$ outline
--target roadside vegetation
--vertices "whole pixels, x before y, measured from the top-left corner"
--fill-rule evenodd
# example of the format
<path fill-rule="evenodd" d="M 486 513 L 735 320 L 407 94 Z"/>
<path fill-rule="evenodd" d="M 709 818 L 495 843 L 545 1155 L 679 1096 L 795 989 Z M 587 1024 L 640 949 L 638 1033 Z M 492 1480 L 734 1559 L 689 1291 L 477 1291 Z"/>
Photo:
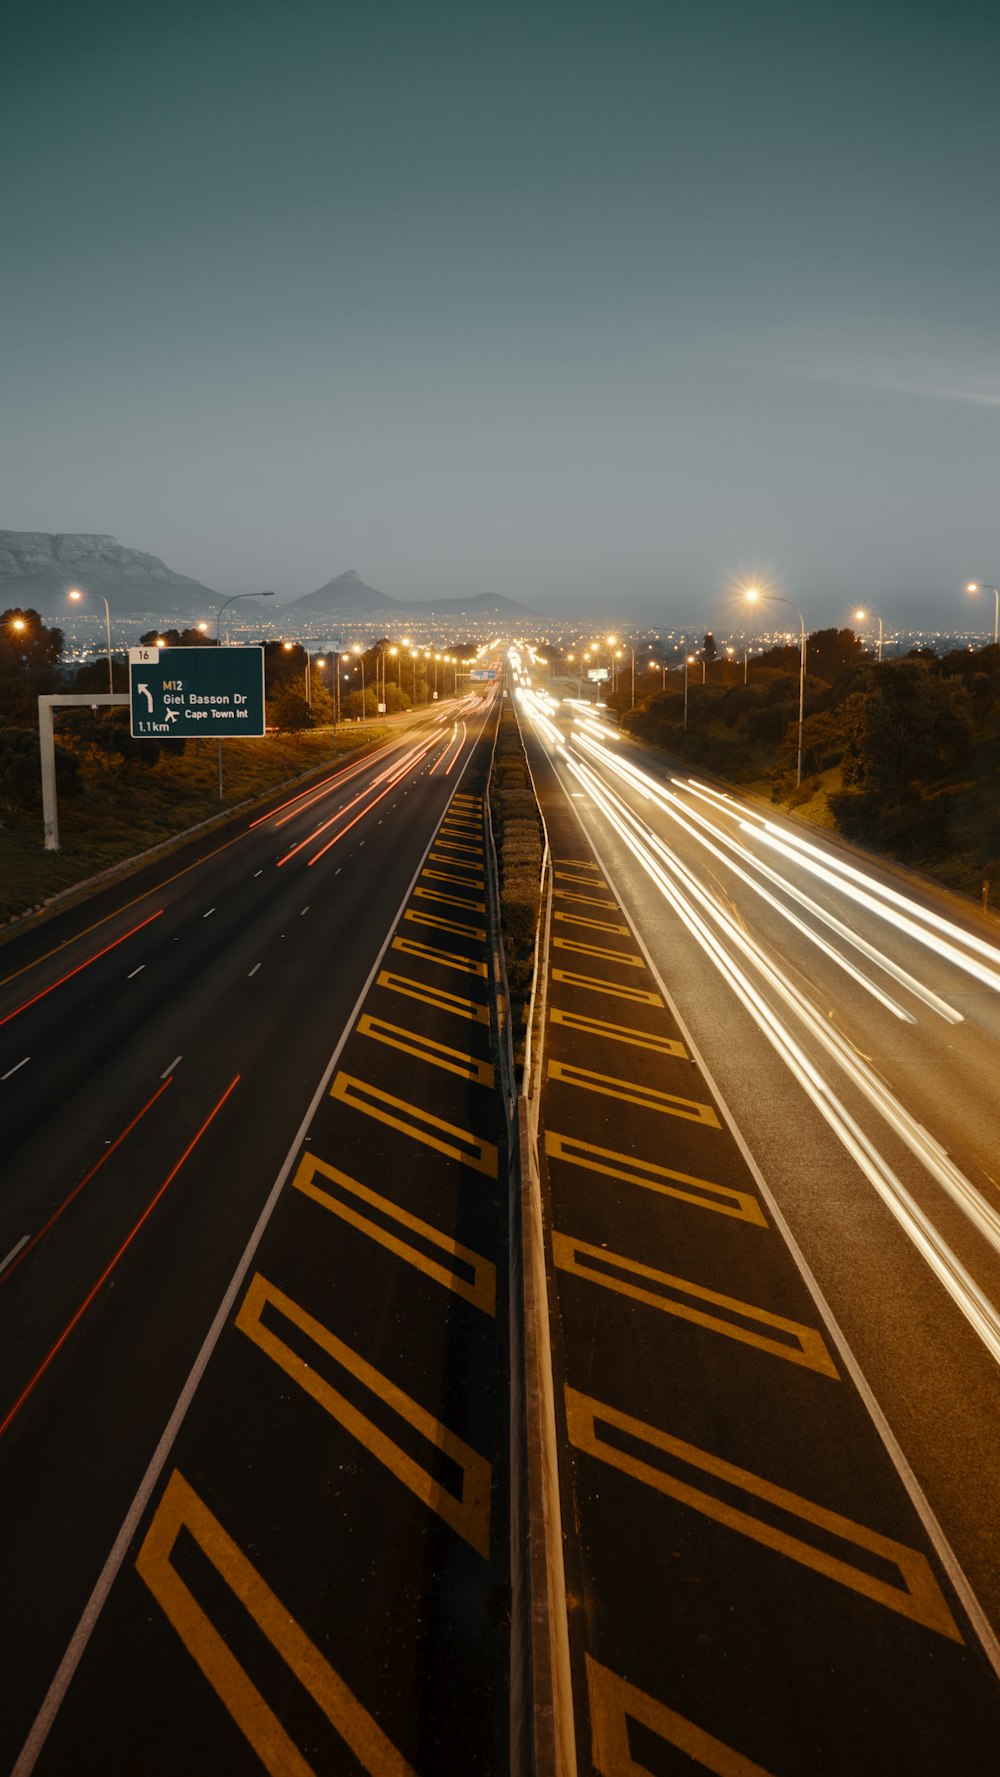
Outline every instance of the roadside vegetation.
<path fill-rule="evenodd" d="M 490 803 L 499 870 L 501 927 L 509 993 L 513 1057 L 518 1080 L 524 1063 L 528 1012 L 533 975 L 535 939 L 540 911 L 543 830 L 515 713 L 509 697 L 504 697 L 490 785 Z"/>
<path fill-rule="evenodd" d="M 796 787 L 799 680 L 799 647 L 773 648 L 745 662 L 718 658 L 710 635 L 688 670 L 686 727 L 682 673 L 673 668 L 664 690 L 661 672 L 646 671 L 655 688 L 644 687 L 637 661 L 636 709 L 631 709 L 631 678 L 625 673 L 608 699 L 623 728 L 687 764 L 763 795 L 871 850 L 889 856 L 1000 912 L 1000 648 L 957 649 L 941 657 L 920 648 L 901 658 L 876 663 L 850 629 L 817 631 L 807 639 L 802 784 Z"/>

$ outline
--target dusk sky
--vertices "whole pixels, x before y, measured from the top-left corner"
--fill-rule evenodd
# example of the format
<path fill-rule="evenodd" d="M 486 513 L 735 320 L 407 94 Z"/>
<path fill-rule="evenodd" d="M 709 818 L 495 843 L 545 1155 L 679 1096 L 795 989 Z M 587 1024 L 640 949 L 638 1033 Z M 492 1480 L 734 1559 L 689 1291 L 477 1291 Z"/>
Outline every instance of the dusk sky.
<path fill-rule="evenodd" d="M 845 622 L 862 599 L 895 625 L 992 625 L 992 604 L 962 594 L 968 578 L 1000 582 L 1000 257 L 997 86 L 1000 16 L 991 5 L 718 3 L 309 0 L 44 5 L 18 7 L 4 38 L 0 527 L 109 533 L 226 593 L 270 587 L 293 598 L 349 567 L 395 598 L 505 592 L 540 610 L 715 620 L 739 578 L 764 575 L 816 625 Z"/>

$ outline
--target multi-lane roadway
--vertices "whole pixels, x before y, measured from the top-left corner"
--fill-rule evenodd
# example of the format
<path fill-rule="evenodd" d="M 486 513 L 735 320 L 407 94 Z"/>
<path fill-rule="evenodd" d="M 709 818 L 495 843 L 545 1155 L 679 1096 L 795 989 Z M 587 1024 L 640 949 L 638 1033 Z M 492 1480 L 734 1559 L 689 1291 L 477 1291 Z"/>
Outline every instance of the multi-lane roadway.
<path fill-rule="evenodd" d="M 5 1528 L 0 1646 L 0 1769 L 27 1772 L 340 1769 L 343 1760 L 390 1771 L 434 1767 L 443 1735 L 470 1772 L 505 1762 L 507 1621 L 504 1117 L 490 1049 L 495 990 L 487 923 L 483 810 L 495 718 L 488 701 L 457 704 L 4 946 L 0 987 L 0 1106 L 4 1135 L 0 1236 L 0 1494 Z"/>
<path fill-rule="evenodd" d="M 552 850 L 553 886 L 534 1096 L 546 1224 L 567 1597 L 567 1638 L 580 1766 L 608 1773 L 669 1769 L 678 1752 L 716 1772 L 989 1772 L 1000 1729 L 1000 1509 L 1000 1185 L 1000 948 L 982 922 L 921 887 L 629 744 L 594 708 L 525 689 L 519 702 Z"/>
<path fill-rule="evenodd" d="M 0 1768 L 17 1772 L 503 1772 L 509 1765 L 508 1086 L 501 1070 L 485 800 L 496 706 L 459 704 L 7 943 L 0 952 L 0 1489 L 6 1530 L 0 1641 Z M 1000 948 L 983 922 L 940 896 L 626 741 L 592 708 L 530 692 L 517 703 L 550 844 L 551 872 L 527 1086 L 539 1178 L 548 1298 L 560 1525 L 548 1523 L 551 1591 L 540 1620 L 569 1719 L 535 1741 L 609 1777 L 696 1768 L 732 1777 L 993 1771 L 998 1740 L 1000 1229 Z"/>

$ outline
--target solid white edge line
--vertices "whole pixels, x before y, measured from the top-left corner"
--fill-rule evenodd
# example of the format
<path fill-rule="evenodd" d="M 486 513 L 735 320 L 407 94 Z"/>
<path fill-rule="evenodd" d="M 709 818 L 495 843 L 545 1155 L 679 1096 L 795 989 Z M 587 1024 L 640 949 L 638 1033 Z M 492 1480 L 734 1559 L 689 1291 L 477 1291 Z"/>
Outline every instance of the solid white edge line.
<path fill-rule="evenodd" d="M 0 1262 L 0 1275 L 4 1271 L 25 1245 L 30 1240 L 31 1236 L 27 1234 L 22 1237 Z"/>
<path fill-rule="evenodd" d="M 401 919 L 447 811 L 466 773 L 472 753 L 437 823 L 361 991 L 290 1148 L 158 1444 L 10 1775 L 11 1777 L 30 1777 L 127 1553 L 140 1520 L 163 1469 L 293 1165 L 333 1073 Z"/>
<path fill-rule="evenodd" d="M 891 1461 L 896 1470 L 936 1554 L 953 1587 L 995 1673 L 1000 1677 L 1000 1643 L 926 1496 L 811 1269 L 738 1126 L 630 914 L 617 890 L 612 888 L 633 935 L 677 1023 L 685 1043 L 716 1098 L 717 1104 L 773 1217 L 774 1223 L 792 1256 Z M 601 869 L 608 873 L 595 841 L 581 822 L 581 830 Z"/>
<path fill-rule="evenodd" d="M 182 1055 L 178 1054 L 160 1076 L 161 1080 L 166 1079 L 176 1068 L 182 1060 Z"/>

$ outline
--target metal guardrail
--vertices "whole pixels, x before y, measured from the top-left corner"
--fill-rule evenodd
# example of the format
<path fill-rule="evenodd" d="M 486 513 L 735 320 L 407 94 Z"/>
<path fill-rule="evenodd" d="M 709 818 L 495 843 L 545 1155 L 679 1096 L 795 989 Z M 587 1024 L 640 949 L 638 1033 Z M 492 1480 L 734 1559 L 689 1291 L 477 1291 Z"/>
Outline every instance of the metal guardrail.
<path fill-rule="evenodd" d="M 533 1089 L 534 1028 L 543 1006 L 551 913 L 550 851 L 546 832 L 540 876 L 542 890 L 520 1094 L 516 1089 L 509 1012 L 499 1041 L 508 1129 L 511 1573 L 510 1768 L 515 1777 L 577 1777 L 569 1649 L 543 1219 L 537 1151 L 538 1094 Z M 490 903 L 498 983 L 509 1000 L 500 916 L 498 871 L 488 790 L 486 806 L 490 868 Z"/>

